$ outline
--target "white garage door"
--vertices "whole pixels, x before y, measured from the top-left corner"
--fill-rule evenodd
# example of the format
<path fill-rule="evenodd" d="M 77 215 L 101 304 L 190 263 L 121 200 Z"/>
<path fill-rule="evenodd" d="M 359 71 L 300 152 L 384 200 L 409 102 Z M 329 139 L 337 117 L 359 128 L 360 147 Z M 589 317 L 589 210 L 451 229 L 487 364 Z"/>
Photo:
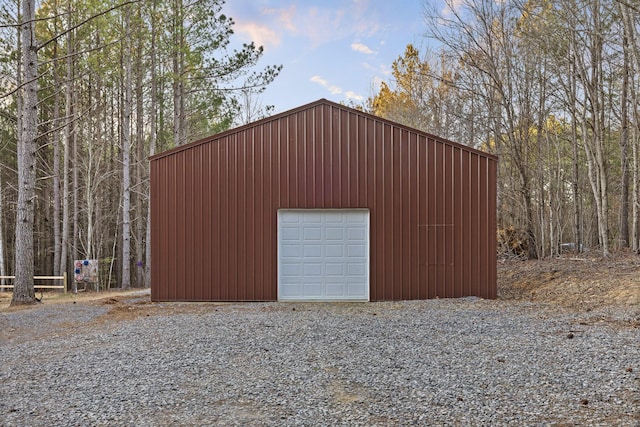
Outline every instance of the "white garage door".
<path fill-rule="evenodd" d="M 369 301 L 369 210 L 312 210 L 278 210 L 278 300 L 297 301 Z"/>

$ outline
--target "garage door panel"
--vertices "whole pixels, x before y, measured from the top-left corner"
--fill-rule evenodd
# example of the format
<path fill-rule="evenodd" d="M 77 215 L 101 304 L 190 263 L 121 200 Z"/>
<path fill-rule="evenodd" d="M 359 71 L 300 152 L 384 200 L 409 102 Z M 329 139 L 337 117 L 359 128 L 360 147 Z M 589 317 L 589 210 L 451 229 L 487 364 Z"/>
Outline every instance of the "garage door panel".
<path fill-rule="evenodd" d="M 364 261 L 364 257 L 366 256 L 366 249 L 364 244 L 359 244 L 357 245 L 347 245 L 347 253 L 350 258 L 357 257 L 361 257 Z"/>
<path fill-rule="evenodd" d="M 282 233 L 281 237 L 283 241 L 299 241 L 300 239 L 300 229 L 296 226 L 295 228 L 291 228 L 287 227 L 282 229 Z"/>
<path fill-rule="evenodd" d="M 280 210 L 278 214 L 278 267 L 278 294 L 280 300 L 360 300 L 365 301 L 369 299 L 369 259 L 369 212 L 362 210 Z"/>
<path fill-rule="evenodd" d="M 312 257 L 322 257 L 323 250 L 323 246 L 319 244 L 304 244 L 304 248 L 303 253 L 305 258 Z"/>
<path fill-rule="evenodd" d="M 299 298 L 301 297 L 300 292 L 301 288 L 300 287 L 297 283 L 293 284 L 284 283 L 280 285 L 280 293 L 283 298 Z"/>
<path fill-rule="evenodd" d="M 366 232 L 364 227 L 351 227 L 347 229 L 347 240 L 350 241 L 364 241 Z"/>
<path fill-rule="evenodd" d="M 325 244 L 325 256 L 328 258 L 333 257 L 337 257 L 342 258 L 344 255 L 344 245 L 332 244 Z"/>
<path fill-rule="evenodd" d="M 363 212 L 361 213 L 356 213 L 350 214 L 347 218 L 347 222 L 351 224 L 365 224 L 367 223 L 368 213 Z"/>
<path fill-rule="evenodd" d="M 296 278 L 300 276 L 301 272 L 300 264 L 296 263 L 285 263 L 287 264 L 282 264 L 282 276 L 287 277 L 292 277 Z"/>
<path fill-rule="evenodd" d="M 297 213 L 293 212 L 282 211 L 281 214 L 280 218 L 282 223 L 289 224 L 298 224 L 300 220 L 300 216 Z"/>
<path fill-rule="evenodd" d="M 325 236 L 326 240 L 343 241 L 344 241 L 345 237 L 344 234 L 344 228 L 328 227 L 325 230 Z"/>
<path fill-rule="evenodd" d="M 323 284 L 319 283 L 308 283 L 308 282 L 303 284 L 303 296 L 317 298 L 322 296 L 322 292 Z"/>
<path fill-rule="evenodd" d="M 347 275 L 350 277 L 363 277 L 365 274 L 365 264 L 363 263 L 349 263 L 347 266 Z"/>
<path fill-rule="evenodd" d="M 329 297 L 343 297 L 345 294 L 344 287 L 345 289 L 345 284 L 343 283 L 337 283 L 327 282 L 325 286 L 326 286 L 326 295 Z"/>
<path fill-rule="evenodd" d="M 306 263 L 305 261 L 303 269 L 303 273 L 304 277 L 315 276 L 322 276 L 322 264 L 318 263 Z"/>
<path fill-rule="evenodd" d="M 326 276 L 330 277 L 334 277 L 336 276 L 340 277 L 344 276 L 345 272 L 344 265 L 343 263 L 327 263 L 325 266 L 325 272 Z"/>
<path fill-rule="evenodd" d="M 308 224 L 322 224 L 323 220 L 323 216 L 321 212 L 317 211 L 315 212 L 307 212 L 303 215 L 300 216 L 302 220 L 303 223 Z"/>
<path fill-rule="evenodd" d="M 320 227 L 309 227 L 303 229 L 303 237 L 305 241 L 318 241 L 322 240 L 322 228 Z"/>
<path fill-rule="evenodd" d="M 294 245 L 288 244 L 283 244 L 282 246 L 281 244 L 282 251 L 282 255 L 285 257 L 299 257 L 300 255 L 300 245 L 298 244 Z"/>
<path fill-rule="evenodd" d="M 335 211 L 333 212 L 325 212 L 324 215 L 325 223 L 328 224 L 342 224 L 343 222 L 343 214 L 344 213 Z"/>
<path fill-rule="evenodd" d="M 351 296 L 356 296 L 361 295 L 364 291 L 365 293 L 364 285 L 360 283 L 351 283 L 347 284 L 348 295 Z"/>

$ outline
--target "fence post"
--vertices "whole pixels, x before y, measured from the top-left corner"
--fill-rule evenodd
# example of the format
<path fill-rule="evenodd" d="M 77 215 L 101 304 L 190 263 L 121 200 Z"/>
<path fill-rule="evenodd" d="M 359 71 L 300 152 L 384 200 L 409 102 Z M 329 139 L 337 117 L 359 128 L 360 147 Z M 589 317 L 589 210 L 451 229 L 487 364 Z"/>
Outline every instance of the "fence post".
<path fill-rule="evenodd" d="M 63 276 L 64 294 L 68 293 L 67 292 L 67 272 L 65 271 L 63 272 Z"/>

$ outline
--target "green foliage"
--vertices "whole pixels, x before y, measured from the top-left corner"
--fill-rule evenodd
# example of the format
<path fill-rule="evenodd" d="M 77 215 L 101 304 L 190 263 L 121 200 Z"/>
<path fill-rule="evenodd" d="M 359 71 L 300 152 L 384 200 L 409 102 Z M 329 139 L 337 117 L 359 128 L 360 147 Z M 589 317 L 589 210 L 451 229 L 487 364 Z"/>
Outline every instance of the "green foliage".
<path fill-rule="evenodd" d="M 230 49 L 234 20 L 222 12 L 224 1 L 216 0 L 207 0 L 192 3 L 174 11 L 173 21 L 163 40 L 164 45 L 170 53 L 173 61 L 183 62 L 180 68 L 180 75 L 170 74 L 170 78 L 179 80 L 184 87 L 188 102 L 190 122 L 189 128 L 192 135 L 201 135 L 227 129 L 239 113 L 238 106 L 238 96 L 248 90 L 258 94 L 278 76 L 282 66 L 268 66 L 257 72 L 255 67 L 263 54 L 263 47 L 256 47 L 254 43 L 243 44 L 240 49 Z"/>
<path fill-rule="evenodd" d="M 38 263 L 37 270 L 50 273 L 54 249 L 61 248 L 62 242 L 53 238 L 62 226 L 54 217 L 53 192 L 63 192 L 63 174 L 67 177 L 70 230 L 69 257 L 73 247 L 93 252 L 96 258 L 106 259 L 120 253 L 121 237 L 122 139 L 126 63 L 132 64 L 131 176 L 133 242 L 145 241 L 149 184 L 148 157 L 152 150 L 157 153 L 176 145 L 174 126 L 178 121 L 185 131 L 184 142 L 226 130 L 241 120 L 241 98 L 248 94 L 258 94 L 278 76 L 281 66 L 258 66 L 264 49 L 250 42 L 233 49 L 233 19 L 225 14 L 223 0 L 143 0 L 130 2 L 119 0 L 42 0 L 37 3 L 38 77 L 39 117 L 38 186 L 36 224 Z M 17 2 L 4 0 L 0 5 L 0 96 L 18 88 Z M 14 197 L 16 161 L 16 107 L 19 94 L 17 90 L 9 96 L 0 97 L 0 162 L 5 200 Z M 62 169 L 66 159 L 68 168 L 53 179 L 55 151 Z M 13 234 L 14 221 L 4 221 L 5 244 Z M 15 204 L 3 204 L 5 218 L 16 218 Z M 117 285 L 118 266 L 113 270 L 112 285 Z M 151 99 L 151 85 L 157 88 L 155 99 Z M 144 253 L 135 253 L 136 259 L 145 259 Z M 130 27 L 125 26 L 125 15 L 130 19 Z M 10 251 L 5 258 L 13 259 Z M 64 158 L 65 147 L 69 156 Z"/>

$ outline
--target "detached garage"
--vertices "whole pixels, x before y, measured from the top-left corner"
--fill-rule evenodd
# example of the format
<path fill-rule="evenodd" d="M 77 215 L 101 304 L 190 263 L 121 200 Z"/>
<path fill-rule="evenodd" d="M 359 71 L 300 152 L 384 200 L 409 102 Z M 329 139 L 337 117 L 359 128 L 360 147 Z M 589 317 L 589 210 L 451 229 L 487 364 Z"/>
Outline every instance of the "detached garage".
<path fill-rule="evenodd" d="M 151 157 L 152 301 L 377 301 L 472 296 L 496 298 L 496 157 L 323 99 L 295 109 Z"/>

